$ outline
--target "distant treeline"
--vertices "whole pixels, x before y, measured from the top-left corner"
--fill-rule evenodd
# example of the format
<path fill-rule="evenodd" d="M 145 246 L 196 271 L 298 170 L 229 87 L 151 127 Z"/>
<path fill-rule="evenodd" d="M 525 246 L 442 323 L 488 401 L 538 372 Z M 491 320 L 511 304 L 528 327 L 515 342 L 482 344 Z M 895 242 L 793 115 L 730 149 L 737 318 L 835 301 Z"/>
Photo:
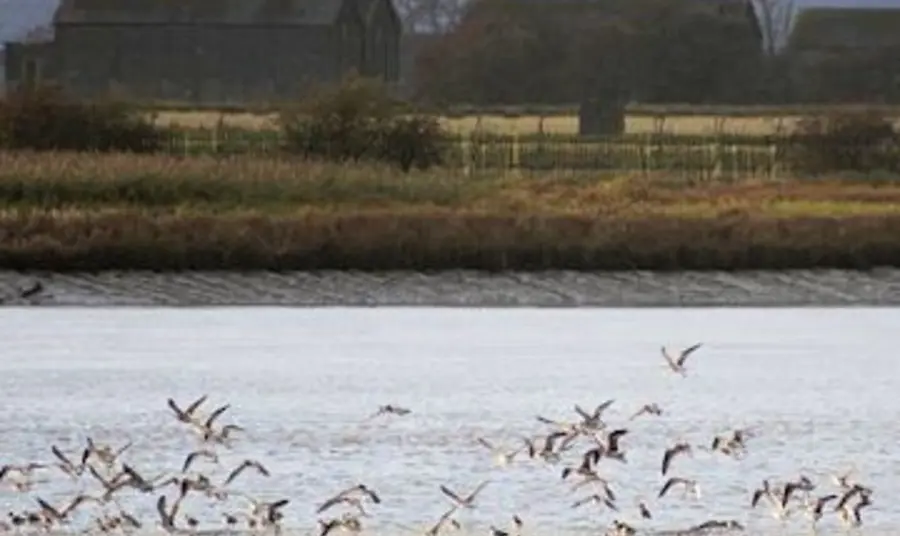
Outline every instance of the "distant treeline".
<path fill-rule="evenodd" d="M 899 102 L 900 48 L 885 47 L 864 52 L 803 51 L 787 49 L 776 55 L 766 53 L 761 25 L 752 12 L 723 14 L 710 3 L 693 0 L 627 0 L 550 2 L 510 0 L 473 0 L 457 26 L 449 33 L 427 41 L 417 50 L 412 84 L 415 96 L 423 102 L 483 105 L 508 104 L 564 104 L 582 101 L 586 97 L 617 97 L 629 102 L 702 104 L 876 102 Z"/>

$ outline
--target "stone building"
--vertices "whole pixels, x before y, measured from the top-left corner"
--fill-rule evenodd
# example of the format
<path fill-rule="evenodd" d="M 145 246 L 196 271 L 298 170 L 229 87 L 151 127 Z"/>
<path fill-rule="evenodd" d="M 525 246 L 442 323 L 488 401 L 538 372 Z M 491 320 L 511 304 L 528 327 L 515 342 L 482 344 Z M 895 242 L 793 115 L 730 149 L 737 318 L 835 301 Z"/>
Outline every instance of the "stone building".
<path fill-rule="evenodd" d="M 62 0 L 53 20 L 53 38 L 41 42 L 7 43 L 6 74 L 9 86 L 52 80 L 77 96 L 92 97 L 111 95 L 136 99 L 203 103 L 270 102 L 294 97 L 313 85 L 334 82 L 352 71 L 392 83 L 399 79 L 401 23 L 392 0 L 163 0 Z"/>

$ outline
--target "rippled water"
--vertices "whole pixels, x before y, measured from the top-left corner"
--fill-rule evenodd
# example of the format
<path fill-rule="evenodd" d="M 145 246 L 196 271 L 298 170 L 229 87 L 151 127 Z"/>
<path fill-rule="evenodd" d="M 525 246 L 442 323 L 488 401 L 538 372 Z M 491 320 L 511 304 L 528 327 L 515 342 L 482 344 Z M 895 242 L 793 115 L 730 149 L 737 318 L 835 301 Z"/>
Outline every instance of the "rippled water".
<path fill-rule="evenodd" d="M 526 533 L 596 533 L 616 516 L 649 531 L 685 527 L 713 518 L 738 519 L 753 533 L 809 533 L 808 522 L 799 516 L 783 527 L 764 509 L 748 509 L 750 492 L 764 477 L 782 481 L 802 473 L 816 476 L 822 493 L 832 489 L 828 474 L 852 467 L 875 491 L 872 508 L 865 512 L 865 534 L 899 534 L 900 513 L 892 502 L 899 492 L 900 370 L 894 349 L 900 309 L 633 310 L 259 309 L 9 309 L 0 311 L 0 443 L 5 462 L 49 461 L 51 442 L 74 454 L 89 435 L 101 442 L 136 443 L 125 458 L 149 475 L 178 470 L 185 454 L 199 441 L 172 417 L 164 402 L 169 395 L 184 403 L 208 392 L 211 404 L 232 403 L 222 420 L 243 425 L 249 430 L 221 459 L 229 467 L 247 457 L 260 459 L 273 473 L 271 479 L 246 473 L 233 486 L 254 495 L 290 498 L 285 524 L 308 532 L 315 528 L 315 505 L 331 493 L 362 480 L 384 497 L 365 526 L 379 534 L 398 534 L 403 526 L 425 526 L 437 518 L 449 504 L 437 489 L 441 483 L 463 492 L 490 478 L 476 509 L 459 515 L 467 531 L 484 534 L 490 524 L 505 528 L 514 512 L 527 523 Z M 561 467 L 523 460 L 505 468 L 495 466 L 489 452 L 475 443 L 476 436 L 519 446 L 521 436 L 547 430 L 534 416 L 571 419 L 573 403 L 591 407 L 607 398 L 617 399 L 607 415 L 612 425 L 626 424 L 632 432 L 622 440 L 630 463 L 602 462 L 620 498 L 620 513 L 570 507 L 585 491 L 572 492 L 559 476 Z M 759 430 L 745 459 L 738 461 L 700 451 L 674 463 L 673 474 L 699 479 L 704 497 L 696 502 L 677 494 L 656 500 L 663 447 L 680 438 L 706 445 L 714 434 L 747 425 Z M 12 509 L 32 508 L 34 494 L 60 503 L 79 489 L 97 489 L 88 476 L 74 483 L 49 472 L 52 480 L 23 495 L 4 489 L 0 498 Z M 691 359 L 686 379 L 668 373 L 658 351 L 661 344 L 684 346 L 697 341 L 706 343 Z M 155 496 L 129 492 L 121 502 L 153 524 Z M 223 508 L 194 497 L 184 507 L 212 526 L 219 525 Z M 411 407 L 408 417 L 363 422 L 380 403 Z M 663 417 L 626 421 L 638 406 L 655 401 L 667 411 Z M 656 513 L 652 521 L 640 522 L 633 504 L 642 497 Z M 834 515 L 822 521 L 821 532 L 843 533 Z M 208 466 L 221 479 L 228 469 Z M 90 519 L 86 508 L 78 523 Z M 570 452 L 573 462 L 582 448 Z"/>

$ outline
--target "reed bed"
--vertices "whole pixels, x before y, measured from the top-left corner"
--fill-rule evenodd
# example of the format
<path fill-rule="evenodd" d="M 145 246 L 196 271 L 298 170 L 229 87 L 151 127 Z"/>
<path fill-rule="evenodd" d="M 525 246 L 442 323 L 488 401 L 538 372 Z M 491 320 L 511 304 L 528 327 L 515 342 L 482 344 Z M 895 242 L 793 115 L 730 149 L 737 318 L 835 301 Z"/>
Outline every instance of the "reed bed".
<path fill-rule="evenodd" d="M 814 208 L 838 215 L 853 213 L 892 213 L 900 207 L 900 181 L 796 180 L 687 181 L 667 173 L 637 174 L 585 172 L 536 174 L 518 177 L 494 173 L 468 175 L 452 169 L 438 168 L 404 174 L 388 166 L 317 163 L 291 158 L 267 158 L 255 156 L 202 156 L 187 158 L 166 155 L 0 152 L 0 195 L 7 208 L 41 209 L 114 207 L 161 208 L 199 208 L 203 210 L 260 210 L 289 212 L 302 208 L 345 210 L 360 208 L 425 208 L 438 207 L 492 211 L 558 212 L 608 215 L 676 211 L 707 215 L 738 209 L 758 213 L 780 213 L 798 206 L 800 212 Z"/>
<path fill-rule="evenodd" d="M 768 269 L 832 267 L 859 268 L 882 265 L 900 266 L 900 183 L 836 180 L 747 180 L 734 182 L 686 181 L 662 174 L 638 175 L 587 173 L 510 177 L 493 174 L 470 176 L 448 169 L 402 174 L 383 166 L 346 166 L 244 156 L 223 158 L 134 155 L 0 153 L 0 195 L 6 202 L 0 214 L 0 268 L 63 271 L 115 269 L 186 270 L 441 269 L 526 270 L 559 269 L 601 270 Z"/>
<path fill-rule="evenodd" d="M 358 211 L 353 213 L 313 210 L 282 216 L 242 211 L 216 215 L 179 211 L 168 213 L 129 209 L 111 210 L 4 211 L 0 216 L 0 264 L 4 269 L 61 271 L 132 270 L 291 270 L 346 269 L 370 271 L 472 269 L 493 271 L 566 269 L 577 270 L 693 270 L 785 269 L 826 267 L 855 269 L 900 264 L 900 215 L 777 218 L 737 212 L 713 217 L 678 217 L 650 214 L 632 218 L 577 215 L 536 215 L 490 214 L 442 209 L 410 211 Z"/>

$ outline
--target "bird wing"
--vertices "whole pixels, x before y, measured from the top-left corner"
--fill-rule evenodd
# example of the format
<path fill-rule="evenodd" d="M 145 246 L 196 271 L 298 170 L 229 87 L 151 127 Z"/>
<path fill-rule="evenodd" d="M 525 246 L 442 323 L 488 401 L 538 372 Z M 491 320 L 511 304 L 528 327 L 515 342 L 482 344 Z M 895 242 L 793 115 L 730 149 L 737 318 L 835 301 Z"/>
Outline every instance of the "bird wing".
<path fill-rule="evenodd" d="M 821 511 L 826 503 L 827 503 L 839 497 L 835 494 L 828 494 L 817 499 L 816 502 L 815 508 L 817 511 Z"/>
<path fill-rule="evenodd" d="M 72 463 L 69 458 L 62 453 L 57 446 L 53 445 L 51 448 L 52 453 L 65 465 L 68 467 L 75 467 Z"/>
<path fill-rule="evenodd" d="M 673 477 L 668 479 L 662 487 L 659 492 L 658 497 L 661 498 L 675 485 L 684 481 L 677 477 Z"/>
<path fill-rule="evenodd" d="M 785 485 L 785 486 L 781 502 L 782 509 L 786 508 L 789 501 L 791 495 L 796 488 L 796 484 L 789 483 Z"/>
<path fill-rule="evenodd" d="M 755 508 L 764 493 L 764 489 L 757 489 L 753 494 L 751 500 L 751 508 Z"/>
<path fill-rule="evenodd" d="M 585 504 L 594 500 L 594 496 L 588 496 L 590 497 L 583 498 L 576 501 L 572 504 L 572 508 L 577 508 Z"/>
<path fill-rule="evenodd" d="M 487 480 L 482 482 L 470 493 L 466 499 L 466 502 L 470 502 L 474 500 L 477 495 L 484 489 L 489 482 Z"/>
<path fill-rule="evenodd" d="M 609 433 L 607 439 L 608 446 L 609 450 L 613 451 L 617 450 L 619 438 L 623 436 L 628 434 L 628 429 L 618 429 Z"/>
<path fill-rule="evenodd" d="M 90 497 L 82 494 L 79 494 L 65 507 L 61 513 L 61 517 L 65 517 L 72 511 Z"/>
<path fill-rule="evenodd" d="M 844 508 L 847 503 L 855 494 L 859 492 L 859 487 L 853 487 L 847 491 L 843 494 L 839 500 L 838 504 L 836 505 L 835 510 L 840 510 Z"/>
<path fill-rule="evenodd" d="M 677 366 L 683 366 L 689 356 L 702 346 L 702 343 L 698 343 L 690 347 L 689 347 L 682 351 L 677 361 Z"/>
<path fill-rule="evenodd" d="M 545 442 L 543 450 L 547 452 L 552 452 L 554 447 L 554 443 L 556 439 L 565 436 L 566 432 L 561 431 L 557 431 L 549 434 L 545 437 Z"/>
<path fill-rule="evenodd" d="M 186 473 L 196 458 L 200 455 L 200 451 L 196 451 L 189 453 L 186 457 L 182 466 L 182 473 Z"/>
<path fill-rule="evenodd" d="M 487 440 L 483 438 L 480 437 L 475 440 L 480 444 L 480 445 L 492 451 L 496 450 L 494 445 Z"/>
<path fill-rule="evenodd" d="M 156 508 L 161 520 L 162 524 L 167 527 L 172 525 L 172 519 L 166 511 L 166 499 L 165 495 L 161 495 L 158 499 L 156 504 Z"/>
<path fill-rule="evenodd" d="M 589 414 L 577 404 L 574 407 L 574 411 L 580 415 L 585 421 L 590 420 L 594 417 L 593 415 Z"/>
<path fill-rule="evenodd" d="M 614 403 L 615 399 L 610 399 L 598 405 L 595 409 L 594 414 L 597 417 L 599 417 Z"/>
<path fill-rule="evenodd" d="M 251 466 L 264 476 L 269 477 L 270 473 L 265 466 L 262 465 L 259 461 L 253 460 L 248 460 Z"/>
<path fill-rule="evenodd" d="M 678 370 L 678 366 L 676 362 L 669 353 L 665 347 L 661 347 L 661 352 L 667 363 L 671 369 L 676 371 Z"/>
<path fill-rule="evenodd" d="M 178 420 L 186 423 L 189 419 L 188 415 L 180 408 L 172 398 L 167 399 L 168 405 L 175 414 L 175 415 Z"/>
<path fill-rule="evenodd" d="M 458 503 L 464 503 L 465 501 L 454 492 L 444 485 L 440 485 L 440 490 L 446 495 Z"/>
<path fill-rule="evenodd" d="M 367 487 L 364 490 L 364 491 L 372 501 L 372 502 L 376 504 L 380 504 L 381 502 L 380 496 L 373 490 Z"/>
<path fill-rule="evenodd" d="M 212 412 L 208 418 L 205 424 L 205 428 L 210 428 L 215 420 L 222 414 L 230 408 L 230 404 L 225 404 Z"/>
<path fill-rule="evenodd" d="M 441 516 L 435 524 L 426 534 L 431 535 L 437 535 L 440 531 L 443 526 L 457 510 L 457 506 L 453 506 L 453 507 L 443 514 Z"/>
<path fill-rule="evenodd" d="M 665 451 L 662 461 L 661 473 L 664 477 L 668 471 L 672 459 L 675 454 L 675 450 L 670 448 Z"/>
<path fill-rule="evenodd" d="M 532 440 L 528 438 L 522 438 L 523 442 L 524 442 L 528 452 L 529 457 L 534 458 L 534 457 L 536 453 L 536 449 Z"/>
<path fill-rule="evenodd" d="M 88 465 L 89 473 L 102 484 L 106 488 L 108 489 L 113 485 L 108 481 L 101 475 L 97 471 L 92 465 Z"/>
<path fill-rule="evenodd" d="M 36 500 L 43 510 L 49 513 L 53 517 L 57 519 L 61 519 L 62 515 L 51 505 L 41 498 L 37 496 Z"/>
<path fill-rule="evenodd" d="M 208 395 L 204 394 L 188 406 L 184 411 L 187 415 L 192 415 L 199 407 L 201 405 L 207 400 Z"/>
<path fill-rule="evenodd" d="M 117 458 L 119 457 L 133 445 L 133 441 L 128 441 L 126 444 L 117 451 L 116 450 L 115 457 Z"/>
<path fill-rule="evenodd" d="M 251 463 L 248 461 L 244 461 L 233 470 L 230 473 L 226 479 L 224 485 L 226 485 L 233 481 L 233 480 L 247 468 L 251 466 Z"/>
<path fill-rule="evenodd" d="M 559 426 L 563 426 L 563 424 L 558 421 L 552 420 L 542 416 L 539 415 L 535 417 L 539 422 L 550 425 Z"/>
<path fill-rule="evenodd" d="M 563 452 L 569 450 L 573 446 L 575 441 L 580 435 L 576 432 L 570 432 L 572 433 L 567 433 L 563 439 L 559 444 L 556 449 L 559 452 Z"/>
<path fill-rule="evenodd" d="M 317 509 L 317 513 L 321 513 L 327 510 L 333 506 L 342 502 L 345 500 L 345 497 L 338 495 L 327 500 Z"/>

